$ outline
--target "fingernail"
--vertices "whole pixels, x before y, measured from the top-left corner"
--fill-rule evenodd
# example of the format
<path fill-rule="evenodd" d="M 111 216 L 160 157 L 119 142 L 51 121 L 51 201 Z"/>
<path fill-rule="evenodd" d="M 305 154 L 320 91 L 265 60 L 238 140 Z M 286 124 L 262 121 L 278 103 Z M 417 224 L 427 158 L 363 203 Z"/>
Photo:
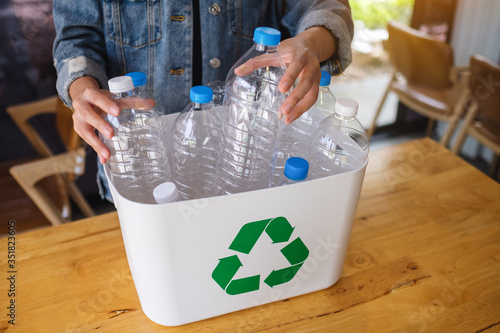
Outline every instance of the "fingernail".
<path fill-rule="evenodd" d="M 113 131 L 111 129 L 107 128 L 105 128 L 104 131 L 104 135 L 109 139 L 111 139 L 113 136 Z"/>
<path fill-rule="evenodd" d="M 109 153 L 108 151 L 105 151 L 101 152 L 101 155 L 105 163 L 109 158 L 110 158 Z"/>
<path fill-rule="evenodd" d="M 290 112 L 292 108 L 289 104 L 285 104 L 287 105 L 282 106 L 281 111 L 282 114 L 287 115 L 289 112 L 290 114 Z"/>
<path fill-rule="evenodd" d="M 110 108 L 110 112 L 113 116 L 117 116 L 119 115 L 119 111 L 120 111 L 118 107 L 117 106 L 113 106 Z"/>
<path fill-rule="evenodd" d="M 280 84 L 280 91 L 283 93 L 287 92 L 290 89 L 291 85 L 288 81 L 282 81 Z"/>
<path fill-rule="evenodd" d="M 235 69 L 235 72 L 238 76 L 238 74 L 245 73 L 247 70 L 248 72 L 248 66 L 244 65 L 242 65 L 240 66 Z"/>

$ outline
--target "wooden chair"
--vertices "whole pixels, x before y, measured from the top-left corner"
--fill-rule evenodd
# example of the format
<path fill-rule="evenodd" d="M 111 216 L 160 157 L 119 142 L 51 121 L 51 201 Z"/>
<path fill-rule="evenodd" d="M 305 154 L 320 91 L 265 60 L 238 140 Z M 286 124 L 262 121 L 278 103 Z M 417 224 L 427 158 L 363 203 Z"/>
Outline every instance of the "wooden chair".
<path fill-rule="evenodd" d="M 498 163 L 498 158 L 500 154 L 500 64 L 494 62 L 486 57 L 478 55 L 472 55 L 470 59 L 470 69 L 471 73 L 469 81 L 469 87 L 468 91 L 469 103 L 463 123 L 452 150 L 455 154 L 459 152 L 467 135 L 471 136 L 478 140 L 481 144 L 491 149 L 494 154 L 494 158 L 489 170 L 489 174 L 493 177 Z"/>
<path fill-rule="evenodd" d="M 71 219 L 71 208 L 69 197 L 73 200 L 85 216 L 94 216 L 95 214 L 83 195 L 74 182 L 77 176 L 84 174 L 85 164 L 85 150 L 81 143 L 81 139 L 73 129 L 72 116 L 71 110 L 67 108 L 56 95 L 42 100 L 8 107 L 7 111 L 22 132 L 35 149 L 42 159 L 10 167 L 10 173 L 53 225 L 59 225 Z M 53 149 L 34 127 L 31 120 L 40 114 L 51 114 L 55 115 L 56 138 L 57 134 L 67 151 L 56 155 Z"/>
<path fill-rule="evenodd" d="M 387 26 L 389 37 L 385 45 L 388 51 L 394 72 L 368 131 L 368 138 L 372 136 L 375 130 L 377 119 L 387 96 L 390 91 L 396 93 L 401 103 L 413 110 L 429 118 L 426 135 L 430 136 L 435 119 L 449 124 L 445 133 L 440 137 L 440 144 L 447 146 L 454 130 L 462 114 L 466 97 L 466 81 L 467 71 L 453 67 L 453 56 L 451 47 L 446 43 L 439 41 L 403 24 L 395 22 L 389 22 Z M 463 77 L 459 81 L 459 76 Z"/>

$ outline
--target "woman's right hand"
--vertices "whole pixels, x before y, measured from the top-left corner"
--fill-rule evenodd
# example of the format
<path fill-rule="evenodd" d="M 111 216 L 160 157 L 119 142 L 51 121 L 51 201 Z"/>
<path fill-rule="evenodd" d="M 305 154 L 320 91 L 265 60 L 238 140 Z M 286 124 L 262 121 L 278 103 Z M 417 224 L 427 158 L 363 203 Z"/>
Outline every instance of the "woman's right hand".
<path fill-rule="evenodd" d="M 97 81 L 91 77 L 86 76 L 77 79 L 71 84 L 69 92 L 72 99 L 74 112 L 73 117 L 74 128 L 78 135 L 94 149 L 98 155 L 99 160 L 103 165 L 110 157 L 110 151 L 97 135 L 95 131 L 96 130 L 109 139 L 113 137 L 114 133 L 113 129 L 109 123 L 104 120 L 103 115 L 107 113 L 115 116 L 119 115 L 120 110 L 117 104 L 111 99 L 111 95 L 109 91 L 99 88 Z"/>

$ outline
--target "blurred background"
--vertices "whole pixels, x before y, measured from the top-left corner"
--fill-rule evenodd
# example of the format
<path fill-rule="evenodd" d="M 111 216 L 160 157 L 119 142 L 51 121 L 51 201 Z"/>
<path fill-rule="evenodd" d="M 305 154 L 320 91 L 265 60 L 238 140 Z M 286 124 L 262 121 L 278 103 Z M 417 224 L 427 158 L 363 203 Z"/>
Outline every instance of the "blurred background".
<path fill-rule="evenodd" d="M 341 76 L 332 79 L 331 89 L 336 97 L 348 97 L 356 99 L 360 103 L 359 118 L 365 128 L 369 128 L 391 77 L 391 66 L 388 55 L 382 44 L 389 37 L 386 29 L 388 20 L 396 20 L 452 45 L 455 66 L 468 66 L 470 55 L 475 53 L 483 55 L 498 63 L 500 59 L 500 0 L 349 0 L 355 22 L 355 34 L 353 42 L 353 62 Z M 52 43 L 55 35 L 52 14 L 52 0 L 1 0 L 0 5 L 0 141 L 1 148 L 0 161 L 0 212 L 3 222 L 15 218 L 20 231 L 52 225 L 8 172 L 9 168 L 18 164 L 39 159 L 38 154 L 6 112 L 7 106 L 36 100 L 55 95 L 56 74 L 52 62 Z M 371 151 L 425 135 L 426 119 L 400 103 L 396 95 L 389 93 L 377 121 L 377 130 L 371 141 Z M 85 163 L 87 172 L 75 182 L 97 214 L 115 209 L 112 205 L 100 199 L 95 181 L 96 167 L 96 156 L 87 148 Z M 459 155 L 483 171 L 487 170 L 494 153 L 469 137 Z M 49 137 L 55 132 L 53 115 L 36 119 L 37 128 Z M 77 207 L 73 207 L 72 220 L 84 217 Z M 438 133 L 441 125 L 438 121 L 434 133 Z"/>

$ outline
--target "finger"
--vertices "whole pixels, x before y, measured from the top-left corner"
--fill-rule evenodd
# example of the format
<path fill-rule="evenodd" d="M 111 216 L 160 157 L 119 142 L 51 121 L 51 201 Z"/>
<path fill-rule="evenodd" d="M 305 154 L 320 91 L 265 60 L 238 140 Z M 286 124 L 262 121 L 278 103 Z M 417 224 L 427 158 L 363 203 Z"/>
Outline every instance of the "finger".
<path fill-rule="evenodd" d="M 110 114 L 116 117 L 119 115 L 120 109 L 118 105 L 102 90 L 94 89 L 86 89 L 82 95 L 77 101 L 82 101 L 82 104 L 86 102 L 92 105 L 97 107 L 105 112 Z"/>
<path fill-rule="evenodd" d="M 234 71 L 236 75 L 241 76 L 247 75 L 259 68 L 270 66 L 276 67 L 280 67 L 283 63 L 280 59 L 277 53 L 267 53 L 251 59 L 238 67 Z"/>
<path fill-rule="evenodd" d="M 113 137 L 114 134 L 113 129 L 109 123 L 103 118 L 101 114 L 105 114 L 102 110 L 87 103 L 83 103 L 79 100 L 72 103 L 75 110 L 73 115 L 75 130 L 79 128 L 84 129 L 88 129 L 88 125 L 96 129 L 106 137 L 109 139 Z"/>
<path fill-rule="evenodd" d="M 308 111 L 315 103 L 317 99 L 317 92 L 315 93 L 312 89 L 310 92 L 306 94 L 304 98 L 295 106 L 285 118 L 284 120 L 285 124 L 289 124 L 296 120 L 297 119 L 304 113 Z"/>
<path fill-rule="evenodd" d="M 106 161 L 110 156 L 110 151 L 102 141 L 98 137 L 95 132 L 94 127 L 83 121 L 78 119 L 78 116 L 73 115 L 74 123 L 75 130 L 80 136 L 86 142 L 94 149 L 99 156 L 101 161 Z"/>
<path fill-rule="evenodd" d="M 290 90 L 296 80 L 304 69 L 306 65 L 301 59 L 296 59 L 295 61 L 290 64 L 280 82 L 279 86 L 279 90 L 283 93 L 285 93 Z"/>
<path fill-rule="evenodd" d="M 99 162 L 102 164 L 105 164 L 107 161 L 108 160 L 101 155 L 102 154 L 97 154 L 98 158 L 99 158 Z"/>
<path fill-rule="evenodd" d="M 109 92 L 93 88 L 87 88 L 78 98 L 73 101 L 73 107 L 75 111 L 73 114 L 74 129 L 86 143 L 87 142 L 97 153 L 102 164 L 111 156 L 110 152 L 104 143 L 100 140 L 95 131 L 96 129 L 106 137 L 110 139 L 114 136 L 113 128 L 103 119 L 102 115 L 108 113 L 114 116 L 118 116 L 120 112 L 118 105 L 110 99 Z"/>
<path fill-rule="evenodd" d="M 145 99 L 146 103 L 146 105 L 147 103 L 149 107 L 154 108 L 156 105 L 156 101 L 153 99 Z"/>
<path fill-rule="evenodd" d="M 156 102 L 152 99 L 145 99 L 138 97 L 132 97 L 121 100 L 120 99 L 119 107 L 122 109 L 129 109 L 146 110 L 153 109 L 156 104 Z"/>
<path fill-rule="evenodd" d="M 280 109 L 281 113 L 285 116 L 289 114 L 304 97 L 309 94 L 316 98 L 319 90 L 319 80 L 317 83 L 316 80 L 315 75 L 307 75 L 307 73 L 302 73 L 300 79 L 299 84 L 297 85 L 283 103 Z"/>

